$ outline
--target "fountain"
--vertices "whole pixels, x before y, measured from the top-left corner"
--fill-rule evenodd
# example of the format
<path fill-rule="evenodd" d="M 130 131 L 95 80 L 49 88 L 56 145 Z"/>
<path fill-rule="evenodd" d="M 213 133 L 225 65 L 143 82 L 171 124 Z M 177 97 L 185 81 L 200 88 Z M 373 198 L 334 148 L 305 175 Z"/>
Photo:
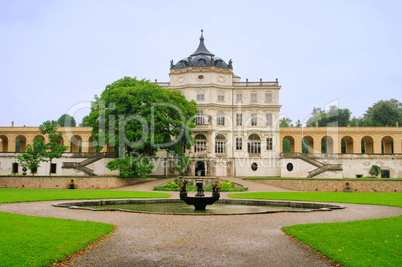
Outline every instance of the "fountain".
<path fill-rule="evenodd" d="M 216 179 L 214 183 L 213 188 L 212 196 L 210 197 L 206 197 L 204 193 L 203 186 L 203 181 L 198 179 L 195 183 L 197 187 L 197 192 L 195 196 L 194 197 L 188 196 L 188 193 L 186 189 L 186 186 L 188 182 L 187 180 L 183 180 L 183 176 L 179 176 L 180 195 L 180 199 L 183 200 L 186 204 L 190 205 L 194 205 L 196 211 L 197 210 L 206 210 L 206 205 L 211 205 L 216 202 L 215 201 L 219 200 L 220 196 L 221 185 L 219 177 L 216 177 Z"/>
<path fill-rule="evenodd" d="M 222 188 L 219 177 L 216 177 L 213 184 L 212 196 L 205 196 L 203 188 L 204 183 L 203 180 L 196 180 L 197 192 L 194 196 L 189 196 L 186 187 L 188 180 L 183 179 L 180 175 L 178 183 L 180 187 L 180 199 L 127 199 L 84 201 L 72 202 L 53 204 L 54 206 L 75 209 L 83 209 L 97 211 L 117 211 L 147 213 L 157 214 L 192 215 L 218 215 L 261 214 L 283 212 L 300 212 L 327 211 L 346 208 L 344 206 L 322 203 L 292 201 L 274 200 L 226 199 L 220 199 L 220 192 Z M 206 205 L 212 205 L 207 210 Z"/>

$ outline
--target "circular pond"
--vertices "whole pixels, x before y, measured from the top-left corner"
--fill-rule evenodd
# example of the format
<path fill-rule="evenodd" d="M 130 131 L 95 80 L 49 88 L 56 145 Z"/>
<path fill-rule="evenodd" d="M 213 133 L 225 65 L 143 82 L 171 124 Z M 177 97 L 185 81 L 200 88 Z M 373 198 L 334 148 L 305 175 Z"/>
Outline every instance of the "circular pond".
<path fill-rule="evenodd" d="M 55 204 L 53 206 L 77 209 L 84 209 L 96 211 L 118 211 L 146 213 L 163 214 L 186 215 L 227 215 L 250 214 L 286 212 L 300 212 L 323 211 L 329 211 L 335 209 L 342 209 L 344 206 L 320 203 L 285 201 L 263 200 L 255 200 L 223 199 L 216 202 L 212 205 L 208 205 L 205 211 L 194 210 L 194 206 L 189 205 L 178 199 L 126 199 L 124 200 L 107 200 L 89 201 L 71 202 Z"/>

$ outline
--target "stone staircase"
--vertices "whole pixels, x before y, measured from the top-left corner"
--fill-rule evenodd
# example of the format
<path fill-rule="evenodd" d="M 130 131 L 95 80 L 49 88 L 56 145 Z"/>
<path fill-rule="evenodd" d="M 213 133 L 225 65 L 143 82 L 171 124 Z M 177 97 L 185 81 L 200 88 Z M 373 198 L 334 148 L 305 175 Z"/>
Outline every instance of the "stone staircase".
<path fill-rule="evenodd" d="M 308 178 L 311 178 L 327 171 L 343 171 L 342 164 L 324 164 L 324 166 L 323 166 L 311 171 L 309 171 Z"/>
<path fill-rule="evenodd" d="M 99 160 L 108 156 L 108 153 L 99 153 L 95 155 L 82 161 L 83 162 L 63 162 L 62 168 L 66 168 L 75 169 L 85 173 L 86 174 L 90 176 L 96 176 L 96 175 L 93 170 L 86 167 L 88 165 Z"/>
<path fill-rule="evenodd" d="M 307 154 L 303 153 L 282 153 L 282 157 L 285 158 L 289 158 L 300 159 L 318 168 L 311 171 L 309 171 L 307 178 L 311 178 L 327 171 L 343 171 L 342 164 L 326 164 L 319 161 L 312 157 L 307 156 Z"/>

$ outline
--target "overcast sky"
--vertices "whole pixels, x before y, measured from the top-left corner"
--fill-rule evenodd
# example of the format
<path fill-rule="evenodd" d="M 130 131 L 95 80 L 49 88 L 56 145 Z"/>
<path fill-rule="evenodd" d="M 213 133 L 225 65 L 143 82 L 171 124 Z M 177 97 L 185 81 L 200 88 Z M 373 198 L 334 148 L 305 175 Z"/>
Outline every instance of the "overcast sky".
<path fill-rule="evenodd" d="M 234 1 L 98 1 L 44 1 L 0 0 L 0 126 L 10 126 L 13 120 L 16 126 L 37 126 L 47 120 L 56 120 L 63 114 L 69 112 L 75 115 L 78 122 L 89 112 L 88 103 L 103 91 L 106 85 L 126 76 L 162 81 L 168 81 L 170 60 L 178 61 L 194 52 L 199 44 L 200 29 L 204 29 L 205 44 L 210 51 L 227 62 L 232 59 L 235 74 L 250 81 L 272 81 L 278 78 L 282 87 L 280 94 L 281 114 L 294 120 L 305 120 L 314 107 L 324 108 L 329 103 L 339 103 L 339 108 L 349 108 L 354 116 L 359 117 L 377 101 L 395 98 L 401 101 L 402 91 L 402 1 L 398 0 L 356 0 Z"/>

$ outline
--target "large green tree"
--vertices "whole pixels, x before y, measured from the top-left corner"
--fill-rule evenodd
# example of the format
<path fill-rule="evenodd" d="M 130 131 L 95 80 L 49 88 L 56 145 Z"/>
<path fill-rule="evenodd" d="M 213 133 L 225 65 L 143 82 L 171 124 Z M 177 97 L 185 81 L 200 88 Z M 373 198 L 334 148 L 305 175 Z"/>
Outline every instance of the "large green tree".
<path fill-rule="evenodd" d="M 128 162 L 136 162 L 130 165 L 131 174 L 140 173 L 150 173 L 149 165 L 145 164 L 143 169 L 139 168 L 142 164 L 137 164 L 138 160 L 145 157 L 154 157 L 159 149 L 165 149 L 169 153 L 185 160 L 184 156 L 186 148 L 190 148 L 191 140 L 191 132 L 195 124 L 193 119 L 197 111 L 196 102 L 187 100 L 178 90 L 167 90 L 155 84 L 145 80 L 139 80 L 135 78 L 126 77 L 106 86 L 100 97 L 95 96 L 95 100 L 92 104 L 90 114 L 83 119 L 83 126 L 91 126 L 95 144 L 100 149 L 105 143 L 114 148 L 115 155 L 120 157 L 114 163 L 110 163 L 108 167 L 120 170 L 122 176 L 122 166 Z M 131 155 L 135 156 L 128 159 Z"/>
<path fill-rule="evenodd" d="M 279 122 L 280 126 L 281 127 L 294 127 L 293 123 L 292 125 L 292 120 L 289 118 L 282 118 L 282 120 L 281 118 Z"/>
<path fill-rule="evenodd" d="M 43 152 L 45 151 L 46 147 L 45 143 L 44 142 L 41 138 L 35 138 L 32 146 L 29 144 L 25 146 L 25 153 L 20 153 L 22 154 L 17 155 L 17 158 L 20 163 L 22 167 L 26 167 L 30 170 L 32 175 L 34 175 L 39 167 L 41 162 L 45 162 L 47 161 L 44 157 Z"/>
<path fill-rule="evenodd" d="M 381 100 L 377 102 L 370 107 L 363 116 L 363 121 L 362 126 L 377 126 L 381 127 L 390 126 L 395 126 L 397 121 L 400 125 L 402 122 L 402 103 L 395 99 L 388 100 Z"/>
<path fill-rule="evenodd" d="M 343 109 L 339 109 L 339 108 L 335 106 L 331 106 L 329 110 L 325 112 L 319 108 L 314 108 L 311 114 L 311 116 L 308 120 L 306 124 L 311 127 L 315 127 L 316 126 L 316 122 L 318 122 L 318 126 L 323 127 L 331 126 L 346 127 L 350 122 L 351 111 L 347 108 Z"/>
<path fill-rule="evenodd" d="M 39 131 L 44 135 L 48 135 L 48 141 L 47 143 L 40 138 L 35 138 L 33 145 L 29 144 L 25 146 L 25 152 L 17 156 L 17 158 L 23 167 L 28 167 L 33 175 L 35 173 L 41 162 L 46 162 L 50 161 L 49 175 L 51 175 L 51 166 L 53 158 L 60 158 L 64 152 L 68 148 L 63 145 L 58 143 L 62 138 L 62 133 L 57 131 L 57 121 L 46 121 L 39 126 Z"/>
<path fill-rule="evenodd" d="M 68 114 L 63 114 L 57 121 L 59 126 L 62 127 L 75 127 L 76 125 L 76 123 L 75 118 Z"/>
<path fill-rule="evenodd" d="M 43 152 L 43 157 L 49 159 L 46 161 L 50 161 L 49 175 L 51 175 L 51 165 L 54 158 L 60 158 L 65 151 L 68 147 L 58 143 L 62 140 L 62 132 L 58 132 L 57 130 L 58 122 L 53 120 L 51 121 L 47 121 L 41 124 L 39 127 L 40 132 L 44 135 L 48 135 L 48 143 L 45 144 L 45 148 Z"/>

